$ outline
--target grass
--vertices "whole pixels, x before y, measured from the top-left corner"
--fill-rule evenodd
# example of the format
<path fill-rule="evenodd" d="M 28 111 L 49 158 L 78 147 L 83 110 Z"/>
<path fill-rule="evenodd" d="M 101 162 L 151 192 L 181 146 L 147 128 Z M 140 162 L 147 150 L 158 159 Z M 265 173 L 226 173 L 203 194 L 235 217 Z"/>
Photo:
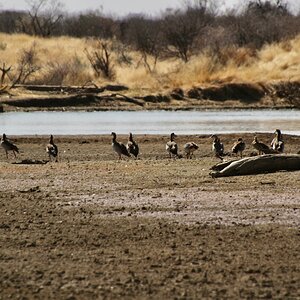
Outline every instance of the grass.
<path fill-rule="evenodd" d="M 132 89 L 146 89 L 152 92 L 161 92 L 167 89 L 173 89 L 179 87 L 187 88 L 200 85 L 208 85 L 225 82 L 259 82 L 300 81 L 300 35 L 292 40 L 266 46 L 258 52 L 250 49 L 233 47 L 221 50 L 217 55 L 207 51 L 192 57 L 188 63 L 184 63 L 178 59 L 159 60 L 153 72 L 149 72 L 143 63 L 139 53 L 133 51 L 126 53 L 131 60 L 131 64 L 120 63 L 120 56 L 116 46 L 112 54 L 112 59 L 116 74 L 116 78 L 113 83 L 128 85 Z M 96 78 L 85 53 L 85 49 L 90 52 L 94 51 L 96 43 L 91 39 L 81 39 L 66 37 L 44 38 L 34 37 L 23 34 L 15 34 L 11 35 L 0 33 L 0 57 L 0 64 L 12 65 L 15 73 L 22 51 L 30 49 L 34 44 L 36 51 L 35 63 L 40 66 L 39 71 L 33 74 L 29 79 L 29 83 L 40 84 L 85 85 L 88 81 L 100 85 L 110 82 L 106 78 Z M 153 67 L 153 61 L 150 56 L 149 63 Z"/>

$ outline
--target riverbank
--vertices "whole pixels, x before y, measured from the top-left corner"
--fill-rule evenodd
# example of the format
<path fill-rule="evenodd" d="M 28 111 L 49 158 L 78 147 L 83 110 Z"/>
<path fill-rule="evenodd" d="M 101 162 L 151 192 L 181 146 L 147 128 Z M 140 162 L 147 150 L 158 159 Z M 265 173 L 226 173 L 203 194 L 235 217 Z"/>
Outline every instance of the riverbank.
<path fill-rule="evenodd" d="M 162 92 L 154 93 L 147 89 L 141 90 L 129 89 L 128 87 L 120 85 L 108 85 L 100 87 L 48 86 L 19 85 L 10 90 L 3 90 L 0 94 L 0 112 L 17 111 L 99 111 L 124 110 L 132 111 L 149 110 L 192 110 L 215 109 L 275 109 L 296 108 L 300 107 L 300 82 L 281 82 L 274 84 L 266 84 L 258 83 L 254 84 L 246 83 L 221 83 L 208 86 L 194 87 L 187 89 L 177 88 L 173 90 L 166 89 Z"/>
<path fill-rule="evenodd" d="M 219 161 L 211 155 L 211 139 L 207 136 L 178 136 L 177 141 L 181 151 L 185 142 L 192 140 L 200 145 L 194 159 L 169 160 L 165 151 L 168 136 L 139 135 L 135 138 L 140 143 L 141 155 L 139 160 L 129 159 L 118 161 L 111 148 L 111 136 L 54 136 L 59 149 L 59 162 L 41 165 L 13 164 L 26 159 L 43 160 L 47 158 L 44 150 L 48 136 L 16 136 L 11 139 L 20 147 L 20 155 L 16 161 L 11 157 L 7 162 L 4 151 L 0 151 L 0 216 L 0 298 L 57 298 L 72 299 L 177 298 L 181 299 L 218 298 L 286 298 L 295 299 L 300 296 L 299 241 L 300 177 L 298 172 L 282 172 L 271 174 L 214 179 L 209 176 L 209 168 Z M 297 153 L 299 149 L 300 137 L 285 135 L 286 152 Z M 230 148 L 239 135 L 221 135 L 226 150 Z M 253 150 L 250 145 L 254 135 L 244 134 L 247 145 L 245 154 L 249 155 Z M 272 134 L 259 134 L 259 139 L 266 143 L 272 138 Z M 126 142 L 127 136 L 119 136 L 119 141 Z"/>

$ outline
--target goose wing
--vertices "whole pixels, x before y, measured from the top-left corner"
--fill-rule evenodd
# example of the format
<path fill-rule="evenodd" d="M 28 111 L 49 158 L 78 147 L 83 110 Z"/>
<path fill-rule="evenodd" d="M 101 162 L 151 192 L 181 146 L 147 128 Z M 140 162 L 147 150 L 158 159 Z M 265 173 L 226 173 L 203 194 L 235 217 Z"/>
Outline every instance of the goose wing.
<path fill-rule="evenodd" d="M 189 152 L 191 149 L 192 148 L 192 144 L 189 142 L 190 143 L 186 143 L 184 146 L 184 150 L 187 152 Z"/>
<path fill-rule="evenodd" d="M 18 147 L 11 142 L 7 140 L 2 140 L 1 142 L 1 146 L 7 151 L 8 151 L 12 150 L 17 152 L 18 154 L 19 152 L 19 151 Z"/>
<path fill-rule="evenodd" d="M 224 148 L 223 143 L 222 143 L 219 141 L 215 141 L 213 144 L 213 150 L 216 154 L 223 155 L 224 151 Z"/>
<path fill-rule="evenodd" d="M 121 143 L 118 143 L 120 148 L 120 153 L 123 155 L 130 157 L 130 155 L 125 145 Z"/>
<path fill-rule="evenodd" d="M 276 150 L 280 152 L 283 152 L 284 148 L 284 142 L 282 140 L 278 140 L 278 138 L 276 137 L 272 140 L 271 144 L 271 148 L 274 150 Z"/>
<path fill-rule="evenodd" d="M 185 144 L 184 147 L 185 152 L 189 153 L 189 152 L 197 150 L 199 148 L 197 144 L 193 142 L 189 142 Z"/>
<path fill-rule="evenodd" d="M 264 153 L 268 153 L 270 152 L 270 148 L 265 144 L 261 142 L 255 141 L 253 142 L 252 143 L 252 144 L 255 149 Z"/>
<path fill-rule="evenodd" d="M 137 157 L 139 153 L 139 147 L 137 143 L 133 141 L 132 142 L 130 141 L 129 140 L 126 147 L 129 153 L 135 155 L 133 156 Z"/>
<path fill-rule="evenodd" d="M 177 143 L 173 141 L 169 141 L 166 145 L 166 150 L 174 155 L 178 155 L 178 148 Z"/>
<path fill-rule="evenodd" d="M 48 144 L 46 147 L 46 152 L 54 157 L 56 157 L 58 153 L 58 149 L 56 145 L 54 144 Z"/>
<path fill-rule="evenodd" d="M 284 150 L 284 142 L 282 141 L 278 141 L 278 144 L 277 144 L 275 149 L 279 151 L 279 152 L 283 152 Z"/>
<path fill-rule="evenodd" d="M 237 153 L 245 150 L 245 143 L 243 141 L 239 141 L 237 142 L 233 145 L 232 150 L 233 153 Z"/>

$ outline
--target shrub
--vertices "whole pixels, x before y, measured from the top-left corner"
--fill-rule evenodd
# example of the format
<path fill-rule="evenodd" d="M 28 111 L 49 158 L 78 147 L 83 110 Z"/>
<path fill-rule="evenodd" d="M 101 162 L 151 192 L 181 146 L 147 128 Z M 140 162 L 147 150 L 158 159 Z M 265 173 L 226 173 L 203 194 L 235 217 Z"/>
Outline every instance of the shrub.
<path fill-rule="evenodd" d="M 86 48 L 85 51 L 86 55 L 97 77 L 103 76 L 105 78 L 112 80 L 115 78 L 115 73 L 113 64 L 111 58 L 112 54 L 112 50 L 110 46 L 107 42 L 99 41 L 98 40 L 96 48 L 90 53 Z"/>

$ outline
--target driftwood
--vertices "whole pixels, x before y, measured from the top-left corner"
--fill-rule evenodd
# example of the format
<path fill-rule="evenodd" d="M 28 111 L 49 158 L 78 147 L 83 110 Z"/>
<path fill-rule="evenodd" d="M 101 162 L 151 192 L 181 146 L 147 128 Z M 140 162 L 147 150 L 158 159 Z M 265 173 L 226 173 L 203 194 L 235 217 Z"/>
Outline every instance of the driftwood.
<path fill-rule="evenodd" d="M 239 160 L 232 161 L 221 163 L 212 167 L 213 172 L 209 173 L 213 177 L 225 177 L 229 176 L 252 175 L 264 173 L 270 173 L 280 171 L 295 171 L 300 170 L 300 155 L 296 154 L 286 155 L 276 155 L 269 154 L 260 156 L 244 158 Z"/>
<path fill-rule="evenodd" d="M 50 85 L 25 85 L 19 84 L 14 86 L 14 88 L 21 88 L 32 91 L 49 92 L 65 93 L 69 94 L 92 93 L 96 94 L 101 93 L 105 91 L 110 91 L 115 92 L 124 91 L 128 90 L 128 87 L 121 85 L 108 85 L 101 87 L 99 87 L 94 84 L 91 84 L 94 86 L 68 86 L 56 85 L 58 86 Z"/>

